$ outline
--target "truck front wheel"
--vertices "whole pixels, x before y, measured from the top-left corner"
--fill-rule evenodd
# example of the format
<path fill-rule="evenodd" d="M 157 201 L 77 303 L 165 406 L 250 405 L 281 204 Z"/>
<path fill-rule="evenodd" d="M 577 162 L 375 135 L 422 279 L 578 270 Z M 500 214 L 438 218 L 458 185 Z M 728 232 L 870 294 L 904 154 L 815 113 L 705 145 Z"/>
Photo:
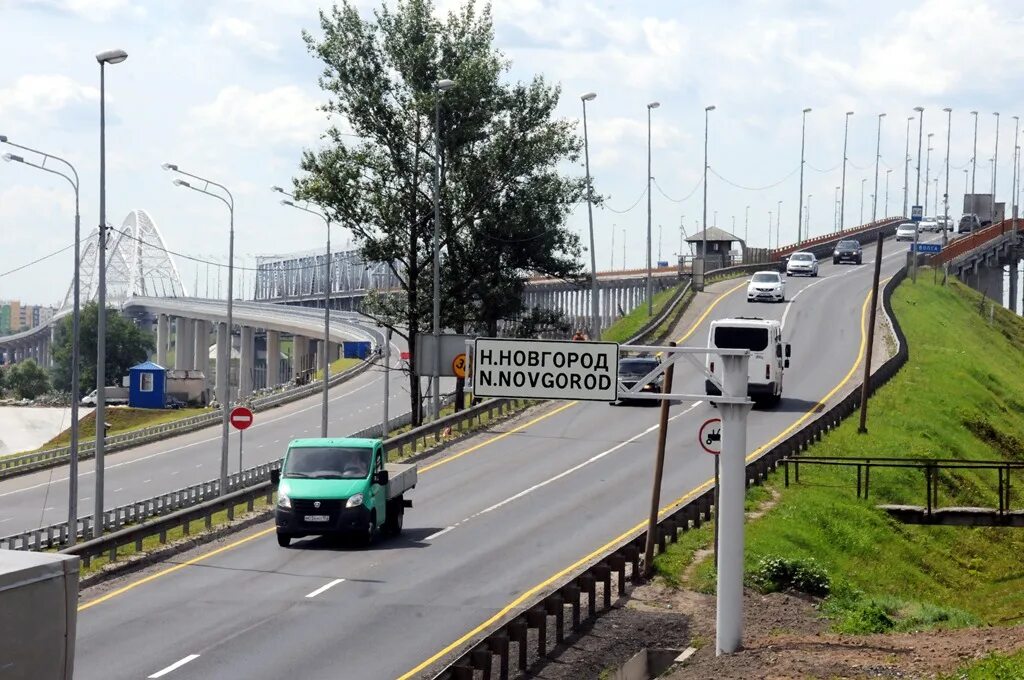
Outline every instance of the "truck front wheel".
<path fill-rule="evenodd" d="M 277 531 L 277 541 L 279 546 L 285 548 L 290 546 L 291 536 Z"/>
<path fill-rule="evenodd" d="M 359 537 L 359 542 L 363 547 L 367 547 L 372 544 L 376 531 L 376 517 L 375 512 L 371 513 L 371 514 L 365 530 L 365 533 Z"/>
<path fill-rule="evenodd" d="M 403 528 L 404 518 L 404 505 L 402 495 L 390 501 L 387 510 L 387 516 L 384 527 L 385 533 L 390 536 L 397 536 L 401 534 Z"/>

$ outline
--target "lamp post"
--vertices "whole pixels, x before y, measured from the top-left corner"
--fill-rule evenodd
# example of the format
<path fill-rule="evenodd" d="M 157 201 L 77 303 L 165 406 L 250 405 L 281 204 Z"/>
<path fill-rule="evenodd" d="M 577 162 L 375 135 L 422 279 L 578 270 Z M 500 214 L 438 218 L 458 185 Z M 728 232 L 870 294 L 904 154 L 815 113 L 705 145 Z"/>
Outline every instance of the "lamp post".
<path fill-rule="evenodd" d="M 910 215 L 908 210 L 909 204 L 909 163 L 911 159 L 909 153 L 910 131 L 910 123 L 916 118 L 913 116 L 907 117 L 905 159 L 904 192 L 903 217 Z"/>
<path fill-rule="evenodd" d="M 848 127 L 849 117 L 854 114 L 851 110 L 845 113 L 844 122 L 844 135 L 843 152 L 842 175 L 839 220 L 839 231 L 842 231 L 844 227 L 845 207 L 845 186 L 846 168 L 848 157 L 847 158 Z"/>
<path fill-rule="evenodd" d="M 706 236 L 707 228 L 707 193 L 708 171 L 709 167 L 708 162 L 708 139 L 709 113 L 717 108 L 714 104 L 705 108 L 704 160 L 703 187 L 703 226 L 701 254 L 702 266 L 702 281 L 704 268 L 706 261 L 706 252 L 707 240 Z"/>
<path fill-rule="evenodd" d="M 864 223 L 863 219 L 864 203 L 864 198 L 865 186 L 867 178 L 862 178 L 861 186 L 860 215 L 860 224 L 863 225 Z"/>
<path fill-rule="evenodd" d="M 103 534 L 104 457 L 105 451 L 105 381 L 106 327 L 106 223 L 105 126 L 105 68 L 107 64 L 115 65 L 126 60 L 128 54 L 119 48 L 102 52 L 96 55 L 100 70 L 100 173 L 98 263 L 98 309 L 97 332 L 96 398 L 95 415 L 96 430 L 94 454 L 95 460 L 95 496 L 93 537 L 98 538 Z"/>
<path fill-rule="evenodd" d="M 592 270 L 590 303 L 591 301 L 591 340 L 600 340 L 600 328 L 596 276 L 597 278 L 594 232 L 592 209 L 592 186 L 589 168 L 589 149 L 586 110 L 586 104 L 596 98 L 596 93 L 590 92 L 581 96 L 583 115 L 586 183 L 587 183 L 587 199 L 589 230 L 590 251 Z"/>
<path fill-rule="evenodd" d="M 994 115 L 996 120 L 994 153 L 993 157 L 992 180 L 991 209 L 990 213 L 993 225 L 996 220 L 995 208 L 997 181 L 998 157 L 999 125 L 999 113 L 995 111 Z"/>
<path fill-rule="evenodd" d="M 231 387 L 230 383 L 231 339 L 233 327 L 233 273 L 234 251 L 234 205 L 232 193 L 222 184 L 182 170 L 174 163 L 164 163 L 162 169 L 192 178 L 203 183 L 202 188 L 178 177 L 172 181 L 175 186 L 184 187 L 211 197 L 225 204 L 229 212 L 229 242 L 226 323 L 226 349 L 222 352 L 218 341 L 217 366 L 217 397 L 221 404 L 222 416 L 221 461 L 219 495 L 227 493 L 229 441 L 229 427 Z M 211 186 L 220 189 L 226 196 L 210 191 Z"/>
<path fill-rule="evenodd" d="M 329 357 L 330 335 L 330 309 L 331 277 L 331 250 L 330 235 L 331 221 L 322 206 L 318 206 L 323 212 L 313 210 L 308 207 L 312 203 L 306 200 L 307 206 L 299 206 L 294 202 L 295 196 L 285 191 L 282 187 L 273 186 L 271 190 L 289 197 L 280 201 L 282 205 L 288 206 L 303 211 L 321 218 L 325 222 L 326 230 L 326 253 L 324 279 L 324 322 L 323 351 L 321 359 L 321 368 L 323 376 L 321 437 L 328 438 L 328 421 L 329 399 L 328 395 L 330 362 Z"/>
<path fill-rule="evenodd" d="M 1017 166 L 1019 145 L 1019 116 L 1013 116 L 1015 123 L 1013 166 L 1013 172 L 1011 186 L 1011 209 L 1012 229 L 1015 236 L 1016 234 L 1017 206 L 1017 184 L 1019 177 Z"/>
<path fill-rule="evenodd" d="M 73 165 L 65 159 L 25 146 L 10 141 L 7 136 L 0 135 L 0 143 L 32 152 L 43 157 L 42 162 L 37 164 L 15 154 L 3 154 L 4 160 L 22 163 L 61 177 L 68 181 L 73 189 L 75 198 L 73 300 L 71 351 L 71 414 L 69 456 L 68 536 L 69 545 L 74 545 L 77 538 L 78 484 L 78 460 L 80 381 L 80 232 L 80 186 L 78 174 Z M 47 166 L 47 161 L 52 160 L 64 164 L 71 174 Z"/>
<path fill-rule="evenodd" d="M 926 159 L 925 188 L 925 197 L 924 199 L 923 210 L 926 215 L 927 211 L 928 204 L 930 176 L 930 154 L 933 149 L 932 144 L 932 138 L 935 134 L 930 132 L 927 136 Z"/>
<path fill-rule="evenodd" d="M 435 104 L 435 152 L 433 197 L 434 207 L 433 244 L 433 317 L 434 357 L 432 377 L 432 411 L 434 420 L 440 417 L 440 363 L 441 359 L 440 334 L 440 247 L 439 243 L 440 221 L 440 198 L 441 156 L 442 151 L 440 121 L 441 100 L 443 93 L 455 86 L 455 81 L 448 79 L 441 79 L 434 84 L 433 88 L 436 95 Z"/>
<path fill-rule="evenodd" d="M 878 180 L 880 157 L 880 135 L 882 120 L 886 115 L 885 112 L 878 114 L 878 129 L 876 143 L 876 161 L 875 166 L 874 189 L 872 204 L 872 220 L 873 222 L 877 220 L 877 206 L 878 184 Z"/>
<path fill-rule="evenodd" d="M 915 206 L 920 206 L 920 167 L 923 127 L 923 107 L 914 107 L 918 113 L 919 131 L 919 141 L 917 159 L 917 171 L 915 201 Z M 919 228 L 915 228 L 915 232 L 912 253 L 913 253 L 912 260 L 913 265 L 912 270 L 912 281 L 916 283 L 917 263 L 918 259 L 917 248 L 919 237 Z"/>
<path fill-rule="evenodd" d="M 889 197 L 889 177 L 893 169 L 887 169 L 886 173 L 885 190 L 885 206 L 884 213 L 887 218 L 889 215 L 888 207 Z"/>
<path fill-rule="evenodd" d="M 651 110 L 660 107 L 660 102 L 655 101 L 647 104 L 648 131 L 647 158 L 647 263 L 646 292 L 648 312 L 649 316 L 653 315 L 652 280 L 651 259 L 652 244 L 651 189 Z"/>
<path fill-rule="evenodd" d="M 971 177 L 970 192 L 973 196 L 975 190 L 977 147 L 978 117 L 978 111 L 971 111 L 971 113 L 974 117 L 974 138 L 971 162 L 972 166 L 971 171 Z M 973 205 L 973 198 L 972 200 L 972 207 Z"/>
<path fill-rule="evenodd" d="M 798 207 L 798 214 L 803 203 L 803 186 L 805 158 L 805 142 L 806 114 L 811 112 L 812 108 L 804 108 L 802 112 L 801 139 L 800 173 L 799 188 L 800 193 Z M 797 244 L 802 243 L 803 238 L 799 219 L 798 223 Z"/>

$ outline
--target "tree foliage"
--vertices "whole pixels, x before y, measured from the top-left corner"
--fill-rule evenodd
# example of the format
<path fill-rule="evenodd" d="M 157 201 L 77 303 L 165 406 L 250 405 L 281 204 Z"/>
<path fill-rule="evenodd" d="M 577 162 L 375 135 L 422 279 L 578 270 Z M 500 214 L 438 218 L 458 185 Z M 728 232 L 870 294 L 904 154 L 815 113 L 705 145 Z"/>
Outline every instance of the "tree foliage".
<path fill-rule="evenodd" d="M 459 332 L 482 331 L 495 335 L 499 320 L 519 317 L 525 276 L 534 273 L 566 278 L 579 273 L 579 238 L 563 226 L 570 211 L 585 195 L 584 179 L 564 176 L 560 168 L 578 161 L 581 145 L 573 122 L 554 117 L 561 90 L 538 76 L 526 83 L 504 83 L 510 63 L 495 47 L 490 7 L 471 0 L 442 19 L 436 17 L 433 0 L 400 0 L 393 9 L 382 7 L 368 20 L 347 0 L 319 17 L 322 36 L 304 35 L 309 49 L 324 65 L 320 85 L 330 98 L 325 108 L 335 120 L 322 149 L 306 151 L 300 167 L 308 174 L 295 182 L 298 195 L 322 205 L 336 222 L 352 230 L 366 259 L 390 263 L 403 293 L 399 297 L 378 296 L 368 301 L 365 310 L 408 338 L 413 352 L 417 334 L 430 328 L 433 295 L 434 171 L 440 169 L 441 306 L 443 327 Z M 410 385 L 414 412 L 418 414 L 419 380 L 413 376 Z M 443 78 L 457 81 L 451 90 L 441 93 L 434 85 Z"/>
<path fill-rule="evenodd" d="M 156 347 L 152 334 L 139 328 L 129 319 L 122 316 L 115 310 L 107 308 L 106 316 L 105 385 L 118 385 L 122 376 L 126 375 L 129 368 L 145 360 Z M 96 387 L 96 372 L 98 305 L 93 302 L 82 307 L 80 318 L 80 393 L 72 398 L 79 398 Z M 71 392 L 72 320 L 70 316 L 65 316 L 57 327 L 53 355 L 54 365 L 52 372 L 54 386 L 61 391 Z"/>
<path fill-rule="evenodd" d="M 50 391 L 50 382 L 45 370 L 37 364 L 34 359 L 27 359 L 11 366 L 5 373 L 4 380 L 4 386 L 19 398 L 28 399 L 34 399 Z"/>

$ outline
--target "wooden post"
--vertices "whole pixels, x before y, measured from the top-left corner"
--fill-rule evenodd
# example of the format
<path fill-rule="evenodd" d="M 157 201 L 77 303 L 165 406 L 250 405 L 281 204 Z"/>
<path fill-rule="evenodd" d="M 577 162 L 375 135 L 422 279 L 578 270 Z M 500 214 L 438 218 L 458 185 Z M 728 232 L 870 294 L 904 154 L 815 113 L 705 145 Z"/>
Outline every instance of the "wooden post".
<path fill-rule="evenodd" d="M 864 375 L 861 390 L 861 398 L 860 421 L 857 433 L 863 434 L 867 433 L 866 423 L 871 371 L 872 352 L 876 319 L 878 294 L 883 247 L 883 237 L 880 232 L 877 237 L 875 266 L 872 290 L 867 342 L 865 350 L 864 365 Z"/>
<path fill-rule="evenodd" d="M 657 524 L 664 464 L 664 458 L 670 406 L 668 399 L 662 398 L 661 405 L 654 479 L 652 491 L 650 512 L 646 538 L 644 572 L 645 577 L 650 578 L 653 573 L 654 546 L 657 539 Z M 674 364 L 669 364 L 664 374 L 662 395 L 671 393 Z M 673 355 L 666 352 L 666 356 L 670 361 Z M 676 347 L 676 342 L 670 342 L 669 347 Z"/>

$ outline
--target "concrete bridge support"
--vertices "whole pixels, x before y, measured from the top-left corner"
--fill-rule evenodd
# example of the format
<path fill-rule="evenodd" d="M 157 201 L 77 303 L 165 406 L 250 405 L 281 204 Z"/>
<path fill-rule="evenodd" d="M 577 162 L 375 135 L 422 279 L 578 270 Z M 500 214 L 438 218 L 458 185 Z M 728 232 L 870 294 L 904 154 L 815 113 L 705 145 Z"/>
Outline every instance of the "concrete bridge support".
<path fill-rule="evenodd" d="M 1009 277 L 1008 292 L 1009 304 L 1009 308 L 1015 315 L 1022 311 L 1017 308 L 1020 301 L 1020 292 L 1018 288 L 1019 270 L 1019 260 L 1015 258 L 1011 258 L 1008 269 Z"/>
<path fill-rule="evenodd" d="M 230 382 L 230 336 L 228 332 L 226 323 L 217 323 L 217 336 L 216 367 L 217 371 L 216 380 L 216 399 L 225 405 L 231 401 L 229 386 Z"/>
<path fill-rule="evenodd" d="M 309 343 L 307 337 L 296 335 L 293 336 L 292 359 L 292 379 L 297 378 L 306 367 Z"/>
<path fill-rule="evenodd" d="M 159 314 L 157 321 L 156 358 L 156 363 L 163 367 L 167 368 L 167 358 L 169 338 L 169 317 L 165 314 Z"/>
<path fill-rule="evenodd" d="M 271 387 L 281 384 L 280 357 L 280 332 L 267 330 L 267 386 Z"/>
<path fill-rule="evenodd" d="M 174 368 L 177 370 L 191 370 L 194 365 L 194 324 L 193 320 L 182 317 L 176 317 L 175 322 L 175 355 Z"/>
<path fill-rule="evenodd" d="M 254 370 L 255 366 L 254 357 L 254 328 L 250 326 L 242 326 L 240 336 L 239 393 L 239 398 L 242 399 L 252 394 L 254 381 Z"/>
<path fill-rule="evenodd" d="M 210 375 L 210 362 L 209 358 L 210 342 L 209 338 L 210 332 L 210 326 L 209 322 L 202 320 L 196 320 L 194 327 L 195 336 L 194 341 L 194 369 L 202 371 L 205 377 L 205 383 L 208 387 L 213 382 Z"/>

